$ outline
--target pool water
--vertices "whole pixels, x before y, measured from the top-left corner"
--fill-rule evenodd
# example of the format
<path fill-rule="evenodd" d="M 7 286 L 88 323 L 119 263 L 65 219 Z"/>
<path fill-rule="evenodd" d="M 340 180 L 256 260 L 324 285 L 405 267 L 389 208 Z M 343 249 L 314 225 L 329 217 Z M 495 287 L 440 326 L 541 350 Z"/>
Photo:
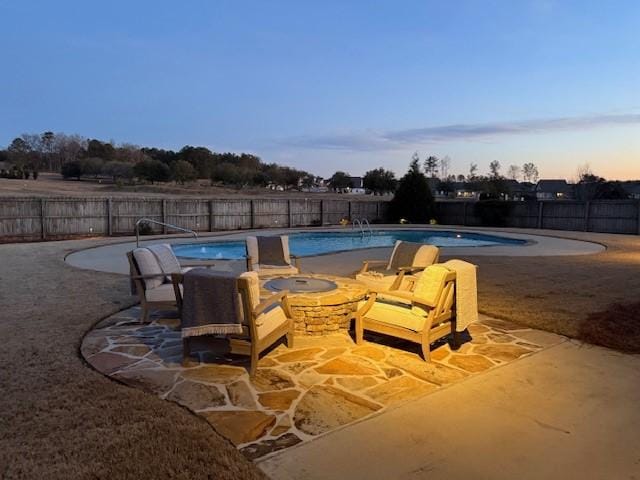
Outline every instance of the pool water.
<path fill-rule="evenodd" d="M 309 232 L 289 234 L 289 244 L 291 253 L 301 257 L 318 255 L 358 249 L 393 246 L 397 240 L 431 244 L 440 247 L 481 247 L 501 245 L 523 245 L 527 241 L 497 236 L 463 232 L 416 230 L 381 230 L 363 234 L 354 231 L 340 232 Z M 183 244 L 171 245 L 177 257 L 197 259 L 243 259 L 246 252 L 244 239 L 236 241 L 214 241 L 203 243 Z"/>

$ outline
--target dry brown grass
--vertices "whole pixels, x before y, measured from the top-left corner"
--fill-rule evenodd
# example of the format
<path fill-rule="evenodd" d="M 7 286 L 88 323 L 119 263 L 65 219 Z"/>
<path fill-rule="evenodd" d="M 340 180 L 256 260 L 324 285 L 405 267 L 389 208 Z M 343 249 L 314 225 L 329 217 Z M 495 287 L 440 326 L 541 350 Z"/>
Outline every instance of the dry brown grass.
<path fill-rule="evenodd" d="M 390 197 L 385 197 L 365 195 L 349 195 L 330 193 L 308 193 L 295 191 L 279 192 L 257 187 L 249 187 L 240 189 L 211 186 L 208 180 L 200 180 L 183 185 L 171 183 L 149 185 L 126 185 L 119 187 L 109 181 L 98 182 L 92 179 L 74 180 L 65 180 L 58 174 L 42 173 L 37 180 L 28 180 L 0 179 L 0 196 L 60 196 L 83 197 L 145 197 L 174 196 L 178 197 L 203 196 L 221 198 L 245 197 L 249 196 L 269 198 L 295 198 L 373 200 L 377 201 L 390 200 Z"/>
<path fill-rule="evenodd" d="M 624 304 L 613 304 L 609 309 L 591 314 L 587 317 L 586 321 L 581 324 L 579 335 L 584 341 L 597 344 L 630 353 L 640 353 L 640 311 L 640 302 Z"/>
<path fill-rule="evenodd" d="M 640 297 L 640 236 L 548 231 L 548 234 L 598 242 L 607 245 L 607 250 L 597 255 L 554 257 L 468 257 L 479 266 L 479 301 L 481 310 L 485 313 L 536 328 L 550 331 L 627 352 L 640 352 L 640 318 L 634 315 L 621 318 L 614 313 L 592 317 L 595 312 L 613 312 L 616 304 L 625 304 Z"/>
<path fill-rule="evenodd" d="M 84 478 L 184 478 L 257 479 L 266 477 L 204 421 L 177 405 L 112 381 L 88 367 L 81 359 L 78 351 L 82 336 L 98 319 L 120 309 L 130 301 L 127 291 L 127 281 L 120 276 L 77 270 L 63 263 L 64 248 L 67 243 L 0 245 L 1 270 L 0 285 L 0 336 L 2 343 L 0 356 L 0 478 L 32 478 L 55 479 Z"/>

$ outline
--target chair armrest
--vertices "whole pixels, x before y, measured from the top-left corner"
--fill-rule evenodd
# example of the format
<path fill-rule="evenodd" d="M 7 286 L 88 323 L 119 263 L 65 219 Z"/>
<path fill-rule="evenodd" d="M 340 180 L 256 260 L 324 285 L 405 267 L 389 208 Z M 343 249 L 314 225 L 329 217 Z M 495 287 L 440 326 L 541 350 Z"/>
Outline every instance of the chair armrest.
<path fill-rule="evenodd" d="M 388 264 L 388 261 L 382 260 L 363 260 L 363 265 L 359 273 L 366 273 L 371 265 L 384 265 Z"/>
<path fill-rule="evenodd" d="M 162 277 L 163 278 L 167 276 L 168 275 L 164 273 L 160 273 L 158 274 L 138 275 L 131 275 L 130 278 L 134 280 L 140 280 L 156 278 Z"/>
<path fill-rule="evenodd" d="M 375 292 L 371 292 L 367 300 L 363 306 L 359 309 L 356 311 L 355 316 L 357 317 L 361 317 L 367 313 L 371 308 L 375 302 L 377 297 L 377 293 L 374 291 Z"/>
<path fill-rule="evenodd" d="M 411 292 L 407 291 L 395 290 L 391 290 L 371 289 L 378 295 L 384 295 L 385 297 L 396 298 L 402 300 L 409 301 L 413 303 L 417 303 L 431 307 L 435 307 L 435 304 L 415 295 Z"/>
<path fill-rule="evenodd" d="M 246 263 L 246 271 L 251 271 L 253 270 L 252 263 L 252 258 L 250 255 L 246 254 L 247 255 L 244 255 Z"/>
<path fill-rule="evenodd" d="M 422 266 L 408 266 L 404 267 L 401 267 L 397 268 L 398 272 L 404 272 L 408 274 L 410 274 L 423 271 L 426 267 Z"/>
<path fill-rule="evenodd" d="M 258 304 L 253 310 L 253 315 L 256 317 L 262 314 L 265 310 L 274 305 L 279 304 L 285 304 L 288 291 L 284 290 L 270 296 Z"/>
<path fill-rule="evenodd" d="M 297 271 L 301 271 L 300 257 L 293 255 L 290 254 L 290 258 L 294 260 L 294 266 L 299 270 Z"/>

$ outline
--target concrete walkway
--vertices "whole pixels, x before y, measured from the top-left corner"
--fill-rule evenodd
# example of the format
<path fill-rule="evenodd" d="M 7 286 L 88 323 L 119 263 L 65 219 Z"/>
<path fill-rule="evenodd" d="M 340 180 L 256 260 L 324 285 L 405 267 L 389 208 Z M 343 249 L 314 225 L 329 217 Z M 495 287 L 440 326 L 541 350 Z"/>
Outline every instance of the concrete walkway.
<path fill-rule="evenodd" d="M 640 356 L 626 355 L 576 342 L 565 342 L 523 360 L 452 386 L 397 409 L 273 456 L 258 465 L 274 479 L 444 479 L 534 479 L 567 478 L 594 479 L 640 479 L 640 450 L 638 446 L 640 421 Z"/>

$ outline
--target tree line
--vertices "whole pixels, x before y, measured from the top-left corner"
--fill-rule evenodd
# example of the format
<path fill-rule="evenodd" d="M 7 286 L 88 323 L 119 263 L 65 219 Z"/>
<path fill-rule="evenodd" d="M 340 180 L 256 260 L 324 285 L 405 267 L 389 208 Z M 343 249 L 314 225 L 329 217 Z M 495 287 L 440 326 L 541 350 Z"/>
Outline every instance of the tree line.
<path fill-rule="evenodd" d="M 67 179 L 80 179 L 84 177 L 110 177 L 115 182 L 127 182 L 136 179 L 151 183 L 173 181 L 181 184 L 198 179 L 210 179 L 213 184 L 217 183 L 239 187 L 248 186 L 264 186 L 275 184 L 289 188 L 297 186 L 301 183 L 313 183 L 317 177 L 308 172 L 272 163 L 265 163 L 257 156 L 248 153 L 214 152 L 205 147 L 187 145 L 178 151 L 144 147 L 128 144 L 115 145 L 115 143 L 47 131 L 41 134 L 24 134 L 14 139 L 6 149 L 0 151 L 0 162 L 7 162 L 11 168 L 4 169 L 3 176 L 19 175 L 22 179 L 25 172 L 34 173 L 45 171 L 61 173 Z"/>

